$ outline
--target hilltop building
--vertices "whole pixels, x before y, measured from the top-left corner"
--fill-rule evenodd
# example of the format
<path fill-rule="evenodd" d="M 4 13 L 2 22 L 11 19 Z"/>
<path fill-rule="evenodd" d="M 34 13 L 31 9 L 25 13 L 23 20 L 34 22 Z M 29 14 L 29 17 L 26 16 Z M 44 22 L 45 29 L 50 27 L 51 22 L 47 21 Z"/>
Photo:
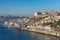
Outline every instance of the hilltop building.
<path fill-rule="evenodd" d="M 34 15 L 36 17 L 44 17 L 49 16 L 47 12 L 35 12 Z"/>

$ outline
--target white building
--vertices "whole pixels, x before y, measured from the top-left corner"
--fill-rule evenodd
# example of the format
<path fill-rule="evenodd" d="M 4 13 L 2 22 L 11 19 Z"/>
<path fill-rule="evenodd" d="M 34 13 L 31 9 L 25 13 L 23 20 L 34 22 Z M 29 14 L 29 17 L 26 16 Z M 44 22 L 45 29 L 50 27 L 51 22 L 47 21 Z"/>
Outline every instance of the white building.
<path fill-rule="evenodd" d="M 34 16 L 40 16 L 41 14 L 41 12 L 36 12 L 35 11 Z"/>
<path fill-rule="evenodd" d="M 38 17 L 42 17 L 49 16 L 46 12 L 41 12 L 43 13 L 39 12 L 35 12 L 34 15 L 34 16 Z"/>

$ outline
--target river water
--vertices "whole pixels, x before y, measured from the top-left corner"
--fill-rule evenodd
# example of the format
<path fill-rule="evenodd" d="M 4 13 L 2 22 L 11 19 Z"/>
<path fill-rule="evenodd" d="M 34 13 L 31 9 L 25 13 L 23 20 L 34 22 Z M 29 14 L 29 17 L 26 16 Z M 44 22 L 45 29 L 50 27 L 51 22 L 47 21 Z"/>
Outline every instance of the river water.
<path fill-rule="evenodd" d="M 0 40 L 60 40 L 60 38 L 52 36 L 50 36 L 42 34 L 31 32 L 23 31 L 17 30 L 14 28 L 4 28 L 4 26 L 2 25 L 0 25 Z"/>

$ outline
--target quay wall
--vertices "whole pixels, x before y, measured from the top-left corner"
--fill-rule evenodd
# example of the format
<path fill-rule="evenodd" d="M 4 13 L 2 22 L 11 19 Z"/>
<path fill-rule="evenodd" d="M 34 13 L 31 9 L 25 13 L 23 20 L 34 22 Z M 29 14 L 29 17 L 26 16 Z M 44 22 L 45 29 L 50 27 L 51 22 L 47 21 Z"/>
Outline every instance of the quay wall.
<path fill-rule="evenodd" d="M 54 36 L 60 37 L 60 32 L 56 31 L 52 31 L 44 30 L 39 29 L 27 28 L 23 28 L 23 30 L 28 31 L 36 32 L 46 34 Z"/>

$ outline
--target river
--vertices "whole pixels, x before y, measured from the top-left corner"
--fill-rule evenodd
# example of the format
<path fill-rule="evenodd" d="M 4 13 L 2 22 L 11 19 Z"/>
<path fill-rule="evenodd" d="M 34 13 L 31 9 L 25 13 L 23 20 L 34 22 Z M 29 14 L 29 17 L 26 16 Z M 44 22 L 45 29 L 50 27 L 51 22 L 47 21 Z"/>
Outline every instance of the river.
<path fill-rule="evenodd" d="M 50 36 L 42 34 L 32 32 L 24 31 L 16 30 L 16 28 L 6 28 L 2 25 L 0 25 L 0 40 L 60 40 L 60 38 L 52 36 Z"/>

